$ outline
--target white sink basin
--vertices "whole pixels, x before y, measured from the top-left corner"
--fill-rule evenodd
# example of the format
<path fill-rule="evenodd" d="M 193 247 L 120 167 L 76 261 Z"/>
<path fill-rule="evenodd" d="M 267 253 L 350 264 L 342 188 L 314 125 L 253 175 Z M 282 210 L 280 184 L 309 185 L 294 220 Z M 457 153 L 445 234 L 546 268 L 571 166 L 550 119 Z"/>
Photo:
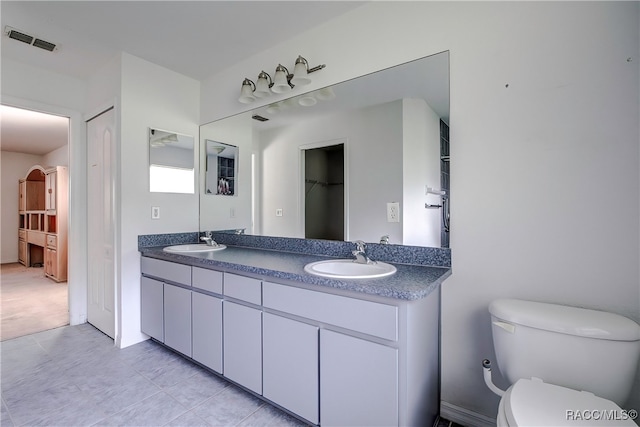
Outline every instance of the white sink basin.
<path fill-rule="evenodd" d="M 163 251 L 173 253 L 197 253 L 217 251 L 225 249 L 226 245 L 209 246 L 205 244 L 185 244 L 183 245 L 176 245 L 163 248 Z"/>
<path fill-rule="evenodd" d="M 392 265 L 382 262 L 377 262 L 369 264 L 358 263 L 350 259 L 340 259 L 338 260 L 330 260 L 320 261 L 308 264 L 304 268 L 305 272 L 315 275 L 332 278 L 353 279 L 376 278 L 392 275 L 396 272 L 396 268 Z"/>

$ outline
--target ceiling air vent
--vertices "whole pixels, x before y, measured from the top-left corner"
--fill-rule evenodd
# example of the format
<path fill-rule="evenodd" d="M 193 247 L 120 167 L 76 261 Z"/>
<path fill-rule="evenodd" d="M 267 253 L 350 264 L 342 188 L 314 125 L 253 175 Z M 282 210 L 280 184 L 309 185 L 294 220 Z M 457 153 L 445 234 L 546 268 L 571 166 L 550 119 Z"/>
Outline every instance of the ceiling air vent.
<path fill-rule="evenodd" d="M 258 121 L 263 122 L 268 121 L 269 119 L 259 115 L 253 115 L 252 118 Z"/>
<path fill-rule="evenodd" d="M 5 26 L 5 32 L 9 38 L 23 42 L 35 47 L 37 47 L 51 52 L 56 49 L 56 45 L 53 43 L 32 36 L 8 26 Z"/>

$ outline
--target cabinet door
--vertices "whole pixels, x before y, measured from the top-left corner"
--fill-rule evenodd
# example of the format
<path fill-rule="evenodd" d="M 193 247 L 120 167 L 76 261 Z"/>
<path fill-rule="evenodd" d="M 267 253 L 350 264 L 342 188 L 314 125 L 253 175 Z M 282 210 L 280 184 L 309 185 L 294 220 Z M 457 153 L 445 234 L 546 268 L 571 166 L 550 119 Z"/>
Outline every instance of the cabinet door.
<path fill-rule="evenodd" d="M 318 425 L 319 419 L 318 336 L 318 327 L 292 320 L 268 313 L 263 313 L 263 396 L 313 423 Z"/>
<path fill-rule="evenodd" d="M 26 209 L 26 181 L 20 181 L 19 184 L 19 211 L 25 211 Z"/>
<path fill-rule="evenodd" d="M 191 315 L 192 311 L 191 302 L 191 290 L 164 283 L 164 343 L 179 352 L 190 357 L 192 353 L 191 324 Z"/>
<path fill-rule="evenodd" d="M 45 251 L 44 263 L 45 275 L 57 278 L 58 274 L 57 268 L 58 266 L 57 253 L 56 249 L 46 248 Z"/>
<path fill-rule="evenodd" d="M 163 283 L 159 281 L 145 277 L 141 277 L 141 331 L 146 334 L 159 341 L 164 343 L 164 313 L 163 302 L 164 298 Z"/>
<path fill-rule="evenodd" d="M 192 358 L 219 373 L 222 373 L 222 299 L 196 292 L 192 292 Z"/>
<path fill-rule="evenodd" d="M 18 261 L 23 264 L 26 264 L 27 260 L 26 258 L 27 254 L 27 244 L 25 240 L 19 240 L 18 245 L 19 248 L 18 253 Z"/>
<path fill-rule="evenodd" d="M 323 426 L 387 426 L 398 425 L 398 358 L 397 349 L 327 330 L 321 330 L 320 337 L 320 418 Z"/>
<path fill-rule="evenodd" d="M 56 202 L 57 172 L 50 172 L 45 175 L 45 210 L 56 210 Z"/>
<path fill-rule="evenodd" d="M 257 393 L 262 395 L 262 311 L 224 300 L 223 305 L 223 312 L 224 368 L 224 375 L 231 380 Z"/>

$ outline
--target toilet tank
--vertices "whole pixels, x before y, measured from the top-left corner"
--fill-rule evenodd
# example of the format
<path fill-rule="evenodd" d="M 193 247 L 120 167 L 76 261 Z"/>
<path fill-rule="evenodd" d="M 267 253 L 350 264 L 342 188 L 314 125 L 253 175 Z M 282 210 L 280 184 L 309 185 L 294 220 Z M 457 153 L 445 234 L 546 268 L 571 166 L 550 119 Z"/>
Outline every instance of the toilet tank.
<path fill-rule="evenodd" d="M 630 393 L 640 357 L 640 326 L 630 319 L 613 313 L 560 305 L 511 299 L 501 299 L 492 302 L 488 308 L 491 315 L 494 347 L 500 372 L 512 384 L 521 378 L 536 377 L 550 383 L 575 389 L 587 391 L 623 406 Z"/>

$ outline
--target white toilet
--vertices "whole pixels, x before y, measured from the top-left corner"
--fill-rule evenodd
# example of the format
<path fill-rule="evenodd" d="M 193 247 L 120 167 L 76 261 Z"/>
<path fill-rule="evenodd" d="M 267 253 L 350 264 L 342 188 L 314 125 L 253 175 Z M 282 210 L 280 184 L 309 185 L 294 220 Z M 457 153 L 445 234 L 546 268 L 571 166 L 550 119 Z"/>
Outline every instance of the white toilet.
<path fill-rule="evenodd" d="M 504 393 L 491 382 L 490 361 L 484 360 L 485 381 L 490 389 L 501 396 L 497 420 L 497 426 L 579 426 L 583 425 L 604 426 L 635 426 L 636 408 L 621 409 L 631 390 L 640 357 L 640 325 L 625 317 L 606 312 L 552 304 L 510 299 L 501 299 L 490 303 L 489 310 L 491 316 L 494 347 L 500 372 L 512 384 Z"/>

